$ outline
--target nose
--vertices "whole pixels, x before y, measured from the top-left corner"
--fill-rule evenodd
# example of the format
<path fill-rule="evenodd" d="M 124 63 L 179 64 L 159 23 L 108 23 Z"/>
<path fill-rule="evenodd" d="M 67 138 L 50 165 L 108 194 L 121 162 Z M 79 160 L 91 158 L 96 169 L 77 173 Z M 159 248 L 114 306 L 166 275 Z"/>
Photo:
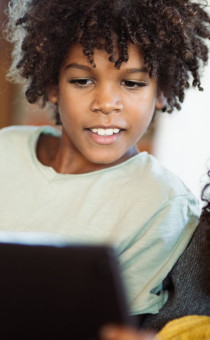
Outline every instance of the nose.
<path fill-rule="evenodd" d="M 91 110 L 94 112 L 100 112 L 105 114 L 109 114 L 113 112 L 119 112 L 123 110 L 123 105 L 122 100 L 117 92 L 117 91 L 112 88 L 101 88 L 96 91 L 94 98 L 91 105 Z"/>

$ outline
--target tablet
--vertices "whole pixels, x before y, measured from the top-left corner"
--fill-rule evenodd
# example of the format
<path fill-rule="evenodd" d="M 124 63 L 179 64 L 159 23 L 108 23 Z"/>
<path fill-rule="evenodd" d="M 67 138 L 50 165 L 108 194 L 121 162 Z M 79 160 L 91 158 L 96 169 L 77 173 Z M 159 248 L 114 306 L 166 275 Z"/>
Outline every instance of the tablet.
<path fill-rule="evenodd" d="M 0 331 L 2 339 L 17 339 L 26 340 L 55 339 L 97 339 L 98 332 L 102 325 L 109 323 L 126 324 L 130 323 L 127 300 L 120 273 L 118 260 L 113 248 L 106 246 L 74 245 L 41 245 L 6 243 L 0 243 L 0 318 L 1 322 Z"/>

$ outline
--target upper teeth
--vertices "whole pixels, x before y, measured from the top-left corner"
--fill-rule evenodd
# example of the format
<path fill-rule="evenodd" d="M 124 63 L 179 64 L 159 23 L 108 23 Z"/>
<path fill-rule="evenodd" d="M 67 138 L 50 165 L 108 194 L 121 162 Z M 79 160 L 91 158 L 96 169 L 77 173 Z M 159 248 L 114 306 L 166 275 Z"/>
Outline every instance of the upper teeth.
<path fill-rule="evenodd" d="M 116 128 L 110 128 L 106 129 L 100 128 L 94 128 L 90 130 L 92 131 L 92 132 L 97 134 L 101 136 L 108 136 L 119 133 L 120 131 L 120 129 Z"/>

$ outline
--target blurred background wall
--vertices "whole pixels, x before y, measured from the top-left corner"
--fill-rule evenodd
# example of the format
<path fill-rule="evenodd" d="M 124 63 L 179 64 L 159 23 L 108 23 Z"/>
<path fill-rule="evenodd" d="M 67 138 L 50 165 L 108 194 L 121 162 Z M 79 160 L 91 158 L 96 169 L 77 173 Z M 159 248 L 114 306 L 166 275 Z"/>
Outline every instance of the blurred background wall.
<path fill-rule="evenodd" d="M 8 83 L 5 78 L 6 70 L 8 66 L 10 61 L 8 49 L 9 48 L 7 43 L 2 39 L 2 32 L 0 29 L 0 113 L 0 127 L 8 125 L 11 122 L 12 118 L 12 109 L 11 102 L 15 92 L 15 87 Z M 0 0 L 0 22 L 1 24 L 4 20 L 4 9 L 7 1 L 5 0 Z"/>
<path fill-rule="evenodd" d="M 207 178 L 206 176 L 207 168 L 210 169 L 210 62 L 203 73 L 203 79 L 202 84 L 204 88 L 204 93 L 191 89 L 187 92 L 186 99 L 180 112 L 175 112 L 171 115 L 161 113 L 160 117 L 139 143 L 139 148 L 153 154 L 168 168 L 177 174 L 190 188 L 197 197 L 200 198 L 201 189 Z M 53 125 L 52 114 L 46 110 L 42 110 L 35 105 L 31 105 L 26 102 L 23 89 L 19 86 L 9 83 L 6 79 L 6 73 L 10 63 L 10 57 L 11 49 L 8 43 L 2 37 L 2 33 L 0 29 L 0 128 L 15 124 L 33 124 L 37 125 L 44 124 L 49 124 Z M 4 12 L 8 0 L 0 0 L 0 22 L 4 23 L 5 19 Z M 210 5 L 210 0 L 208 0 L 208 5 Z M 207 10 L 210 12 L 210 6 Z"/>
<path fill-rule="evenodd" d="M 168 168 L 177 174 L 188 186 L 200 200 L 201 191 L 205 184 L 209 179 L 207 176 L 207 171 L 210 170 L 210 53 L 207 67 L 203 69 L 202 80 L 203 92 L 193 89 L 187 90 L 185 101 L 180 112 L 175 112 L 171 116 L 166 114 L 161 114 L 153 143 L 153 152 L 158 159 Z M 205 1 L 207 5 L 206 9 L 210 14 L 210 0 Z M 208 44 L 210 52 L 210 41 Z"/>

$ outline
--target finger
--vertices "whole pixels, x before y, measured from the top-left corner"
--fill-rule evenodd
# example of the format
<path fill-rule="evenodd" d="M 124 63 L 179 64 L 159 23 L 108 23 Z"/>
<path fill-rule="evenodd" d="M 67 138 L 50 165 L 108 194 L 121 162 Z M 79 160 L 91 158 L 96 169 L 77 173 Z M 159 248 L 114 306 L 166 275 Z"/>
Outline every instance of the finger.
<path fill-rule="evenodd" d="M 154 338 L 154 333 L 151 333 L 139 331 L 135 329 L 127 327 L 122 327 L 111 325 L 103 328 L 100 333 L 100 339 L 103 340 L 153 340 Z"/>

